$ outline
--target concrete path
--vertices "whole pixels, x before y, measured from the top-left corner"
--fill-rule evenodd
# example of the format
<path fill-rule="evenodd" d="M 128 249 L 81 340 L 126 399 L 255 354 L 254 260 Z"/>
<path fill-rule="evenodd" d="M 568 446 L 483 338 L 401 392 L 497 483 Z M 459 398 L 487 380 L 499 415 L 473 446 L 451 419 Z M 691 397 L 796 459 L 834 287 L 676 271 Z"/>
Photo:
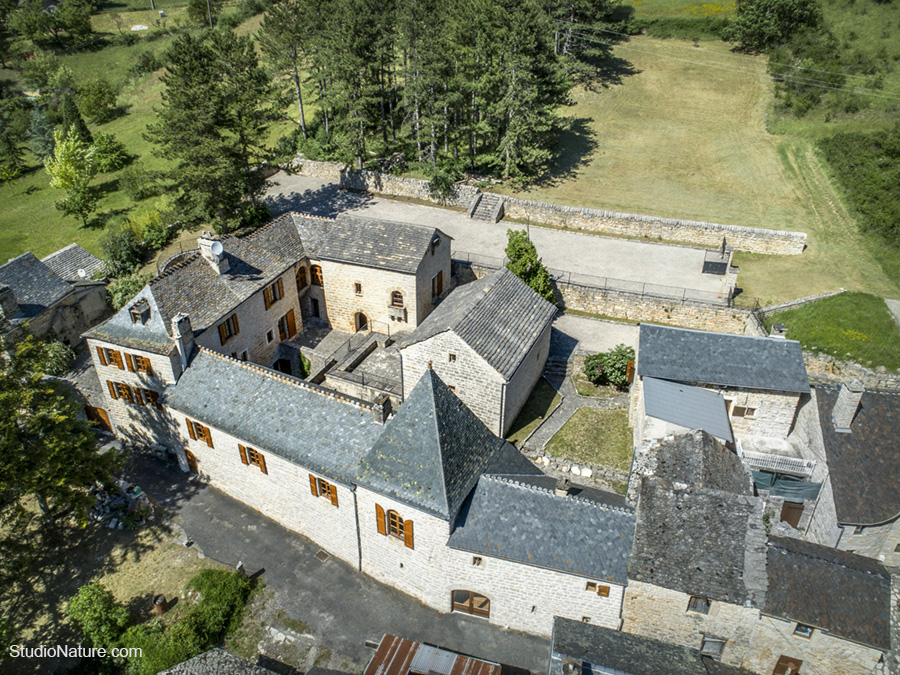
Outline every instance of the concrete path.
<path fill-rule="evenodd" d="M 702 274 L 704 251 L 700 249 L 649 243 L 536 227 L 530 228 L 530 234 L 545 265 L 555 270 L 636 282 L 715 292 L 722 291 L 723 277 Z M 341 191 L 336 182 L 280 172 L 271 178 L 272 185 L 267 192 L 267 200 L 274 215 L 294 210 L 332 217 L 346 212 L 376 218 L 436 226 L 454 238 L 453 251 L 503 258 L 508 228 L 524 229 L 522 224 L 503 222 L 493 224 L 471 220 L 459 211 Z"/>
<path fill-rule="evenodd" d="M 551 336 L 550 356 L 567 359 L 575 353 L 588 354 L 607 351 L 623 343 L 637 349 L 639 336 L 639 325 L 598 319 L 570 314 L 560 314 L 554 321 Z"/>
<path fill-rule="evenodd" d="M 354 660 L 360 673 L 374 652 L 363 644 L 367 640 L 379 641 L 383 634 L 389 633 L 471 654 L 538 673 L 544 672 L 549 656 L 549 641 L 517 632 L 504 630 L 483 620 L 458 614 L 440 614 L 397 590 L 379 583 L 333 557 L 322 563 L 314 557 L 320 547 L 310 540 L 284 528 L 238 501 L 211 487 L 190 479 L 174 465 L 146 455 L 135 455 L 126 473 L 127 479 L 136 483 L 175 515 L 175 521 L 206 555 L 231 567 L 242 561 L 249 574 L 258 573 L 275 595 L 274 601 L 295 620 L 306 622 L 314 634 L 334 653 Z"/>

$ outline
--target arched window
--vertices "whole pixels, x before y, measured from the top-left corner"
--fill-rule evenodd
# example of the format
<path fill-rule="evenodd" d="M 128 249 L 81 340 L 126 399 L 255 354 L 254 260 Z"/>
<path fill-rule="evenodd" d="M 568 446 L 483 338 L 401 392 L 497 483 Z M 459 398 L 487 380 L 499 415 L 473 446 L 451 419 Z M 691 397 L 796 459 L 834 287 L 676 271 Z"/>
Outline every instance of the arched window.
<path fill-rule="evenodd" d="M 305 267 L 300 267 L 298 271 L 296 276 L 296 280 L 298 292 L 307 286 L 308 282 L 307 272 Z"/>
<path fill-rule="evenodd" d="M 312 285 L 319 286 L 323 286 L 323 276 L 321 267 L 317 265 L 313 265 L 310 269 L 311 275 L 311 281 Z"/>
<path fill-rule="evenodd" d="M 401 291 L 393 291 L 391 295 L 391 305 L 394 307 L 402 308 L 404 305 L 403 295 Z"/>

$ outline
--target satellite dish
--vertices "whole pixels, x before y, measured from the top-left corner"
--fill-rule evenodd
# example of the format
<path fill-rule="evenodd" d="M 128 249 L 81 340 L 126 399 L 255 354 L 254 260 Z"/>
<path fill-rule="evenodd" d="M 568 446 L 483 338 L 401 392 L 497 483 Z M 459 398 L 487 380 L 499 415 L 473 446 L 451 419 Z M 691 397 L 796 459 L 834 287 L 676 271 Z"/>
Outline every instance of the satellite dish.
<path fill-rule="evenodd" d="M 222 244 L 218 241 L 214 241 L 210 247 L 210 252 L 218 258 L 222 255 L 224 250 Z"/>
<path fill-rule="evenodd" d="M 84 279 L 86 278 L 87 274 L 86 270 L 80 268 L 77 270 L 77 274 L 79 278 Z"/>

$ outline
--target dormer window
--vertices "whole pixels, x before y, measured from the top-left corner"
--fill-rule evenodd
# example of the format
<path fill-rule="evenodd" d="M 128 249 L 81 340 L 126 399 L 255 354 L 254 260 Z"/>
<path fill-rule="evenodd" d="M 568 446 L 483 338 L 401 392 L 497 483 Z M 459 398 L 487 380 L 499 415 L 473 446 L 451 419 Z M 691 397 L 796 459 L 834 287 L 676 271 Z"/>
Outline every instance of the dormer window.
<path fill-rule="evenodd" d="M 687 610 L 688 611 L 704 614 L 709 614 L 711 602 L 708 598 L 701 596 L 691 596 L 689 602 Z"/>
<path fill-rule="evenodd" d="M 133 324 L 138 324 L 145 325 L 151 316 L 151 310 L 148 301 L 145 299 L 141 299 L 132 306 L 129 311 Z"/>

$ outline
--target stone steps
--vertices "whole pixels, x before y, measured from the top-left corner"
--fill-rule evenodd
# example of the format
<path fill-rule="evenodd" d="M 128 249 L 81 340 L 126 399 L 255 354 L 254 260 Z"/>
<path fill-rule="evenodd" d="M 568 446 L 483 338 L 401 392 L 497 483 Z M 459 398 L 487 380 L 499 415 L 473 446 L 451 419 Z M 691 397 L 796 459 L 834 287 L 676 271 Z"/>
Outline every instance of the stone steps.
<path fill-rule="evenodd" d="M 494 214 L 500 202 L 500 197 L 492 194 L 482 194 L 477 206 L 470 216 L 474 220 L 479 220 L 487 222 L 496 222 Z"/>

